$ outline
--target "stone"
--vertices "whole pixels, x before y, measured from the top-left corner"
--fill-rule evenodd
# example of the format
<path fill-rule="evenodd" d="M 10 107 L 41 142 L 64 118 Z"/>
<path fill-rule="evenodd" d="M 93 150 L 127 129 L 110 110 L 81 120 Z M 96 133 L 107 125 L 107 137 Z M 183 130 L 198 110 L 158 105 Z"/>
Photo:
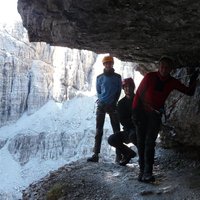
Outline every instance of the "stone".
<path fill-rule="evenodd" d="M 73 48 L 90 50 L 97 53 L 109 53 L 124 61 L 128 61 L 142 63 L 156 63 L 159 59 L 161 55 L 168 55 L 174 58 L 177 67 L 190 67 L 199 66 L 200 49 L 199 40 L 200 18 L 200 13 L 198 9 L 200 5 L 199 0 L 189 1 L 176 0 L 172 1 L 152 1 L 142 0 L 138 1 L 124 0 L 84 0 L 80 1 L 68 0 L 59 1 L 51 0 L 47 1 L 41 0 L 36 1 L 24 0 L 18 0 L 18 10 L 22 18 L 24 27 L 28 30 L 28 34 L 31 42 L 45 41 L 51 45 L 62 46 Z"/>
<path fill-rule="evenodd" d="M 13 26 L 7 27 L 0 27 L 0 93 L 1 104 L 0 105 L 0 126 L 14 122 L 22 116 L 26 111 L 28 115 L 32 114 L 40 108 L 51 99 L 59 102 L 76 97 L 78 90 L 89 90 L 91 87 L 92 66 L 96 60 L 97 55 L 92 52 L 66 48 L 56 47 L 52 47 L 45 43 L 39 42 L 41 43 L 28 42 L 28 38 L 27 33 L 20 22 L 16 22 Z"/>

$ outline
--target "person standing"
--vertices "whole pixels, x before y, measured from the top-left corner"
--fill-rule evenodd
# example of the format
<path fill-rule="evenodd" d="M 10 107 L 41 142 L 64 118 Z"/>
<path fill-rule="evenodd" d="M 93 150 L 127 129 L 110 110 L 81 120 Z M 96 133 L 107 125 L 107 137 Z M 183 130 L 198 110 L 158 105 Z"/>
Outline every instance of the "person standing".
<path fill-rule="evenodd" d="M 159 62 L 159 67 L 157 72 L 151 72 L 146 74 L 139 86 L 133 101 L 132 107 L 133 111 L 133 120 L 136 127 L 137 145 L 139 157 L 139 164 L 140 170 L 138 178 L 139 181 L 147 182 L 154 182 L 155 178 L 153 175 L 153 169 L 155 149 L 155 142 L 159 132 L 161 123 L 161 111 L 163 108 L 166 100 L 171 91 L 177 90 L 187 95 L 191 96 L 194 94 L 196 86 L 196 78 L 198 77 L 198 73 L 193 73 L 190 79 L 190 82 L 188 87 L 183 84 L 178 80 L 171 76 L 170 73 L 173 68 L 173 60 L 168 57 L 162 57 Z"/>
<path fill-rule="evenodd" d="M 96 129 L 95 142 L 93 150 L 94 154 L 89 158 L 86 160 L 89 162 L 98 162 L 99 160 L 99 154 L 100 152 L 103 133 L 103 129 L 105 118 L 106 113 L 109 115 L 112 128 L 114 133 L 120 131 L 120 125 L 119 120 L 118 113 L 116 109 L 116 105 L 121 93 L 121 75 L 117 74 L 114 69 L 113 67 L 114 63 L 114 60 L 112 56 L 105 56 L 102 61 L 103 65 L 104 65 L 104 69 L 103 73 L 96 77 L 96 89 L 98 98 L 97 102 L 96 121 Z M 120 154 L 117 152 L 116 159 L 117 162 L 120 158 Z"/>
<path fill-rule="evenodd" d="M 119 115 L 120 122 L 123 127 L 123 131 L 112 134 L 108 139 L 108 143 L 112 146 L 116 148 L 122 154 L 122 158 L 119 163 L 120 165 L 125 166 L 130 160 L 136 156 L 136 153 L 130 148 L 126 145 L 124 143 L 128 144 L 133 143 L 136 147 L 137 145 L 136 136 L 136 132 L 135 127 L 132 120 L 132 103 L 134 96 L 135 85 L 133 79 L 131 78 L 127 78 L 122 81 L 122 87 L 124 91 L 125 95 L 117 104 L 117 108 Z"/>

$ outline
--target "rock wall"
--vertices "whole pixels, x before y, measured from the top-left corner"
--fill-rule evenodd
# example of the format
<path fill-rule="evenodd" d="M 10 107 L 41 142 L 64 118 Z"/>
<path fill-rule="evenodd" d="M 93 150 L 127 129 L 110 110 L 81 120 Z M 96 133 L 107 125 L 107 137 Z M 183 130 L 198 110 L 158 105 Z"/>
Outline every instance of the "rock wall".
<path fill-rule="evenodd" d="M 15 121 L 26 111 L 30 114 L 39 108 L 51 98 L 52 94 L 52 78 L 54 70 L 52 64 L 52 60 L 53 50 L 50 46 L 43 43 L 29 43 L 26 30 L 25 30 L 20 22 L 16 22 L 13 26 L 7 26 L 1 27 L 0 32 L 0 71 L 1 79 L 0 77 L 1 84 L 0 97 L 2 102 L 0 105 L 1 109 L 0 118 L 0 125 Z"/>
<path fill-rule="evenodd" d="M 49 134 L 45 132 L 38 133 L 37 135 L 31 135 L 26 132 L 27 133 L 21 133 L 19 134 L 14 138 L 9 141 L 8 148 L 9 153 L 11 154 L 16 161 L 22 165 L 24 165 L 34 158 L 45 161 L 46 160 L 52 160 L 56 161 L 57 160 L 61 157 L 65 158 L 66 160 L 75 157 L 77 149 L 79 142 L 82 138 L 82 135 L 79 133 L 70 134 L 65 132 L 59 133 L 51 133 Z M 72 141 L 74 142 L 69 142 Z"/>
<path fill-rule="evenodd" d="M 89 85 L 91 77 L 91 67 L 95 61 L 97 55 L 89 51 L 73 50 L 67 48 L 51 47 L 44 43 L 29 43 L 27 33 L 20 22 L 18 22 L 10 27 L 0 27 L 0 34 L 0 97 L 1 101 L 0 108 L 0 126 L 10 122 L 16 121 L 26 110 L 28 114 L 32 114 L 49 100 L 53 98 L 57 101 L 61 101 L 76 96 L 76 91 L 89 89 Z"/>
<path fill-rule="evenodd" d="M 199 132 L 200 122 L 200 83 L 198 80 L 196 90 L 194 96 L 188 96 L 181 93 L 177 91 L 173 91 L 168 98 L 166 104 L 166 121 L 163 117 L 163 125 L 161 133 L 161 137 L 163 146 L 168 147 L 175 147 L 184 148 L 188 147 L 199 148 L 200 146 L 200 130 Z M 183 84 L 189 85 L 189 77 L 187 74 L 186 69 L 180 69 L 173 75 L 177 78 L 181 80 Z"/>
<path fill-rule="evenodd" d="M 54 52 L 53 59 L 53 65 L 56 66 L 54 74 L 54 85 L 53 89 L 54 99 L 58 101 L 67 100 L 65 99 L 70 99 L 76 96 L 78 90 L 79 91 L 89 90 L 91 89 L 92 77 L 92 72 L 93 68 L 92 67 L 96 60 L 97 56 L 97 55 L 93 53 L 88 51 L 65 48 L 60 47 L 56 47 Z"/>

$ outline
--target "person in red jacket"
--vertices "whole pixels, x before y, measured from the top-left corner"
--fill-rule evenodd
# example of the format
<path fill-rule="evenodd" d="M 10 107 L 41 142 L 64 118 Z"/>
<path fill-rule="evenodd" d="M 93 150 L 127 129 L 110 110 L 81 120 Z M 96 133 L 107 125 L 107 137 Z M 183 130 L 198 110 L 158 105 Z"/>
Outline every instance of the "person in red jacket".
<path fill-rule="evenodd" d="M 138 178 L 139 181 L 148 182 L 154 182 L 155 178 L 152 173 L 153 169 L 155 149 L 155 142 L 160 128 L 161 122 L 161 112 L 164 107 L 165 101 L 172 90 L 177 90 L 187 95 L 191 96 L 194 94 L 196 86 L 196 81 L 198 74 L 197 72 L 192 74 L 188 88 L 178 80 L 171 76 L 170 73 L 173 68 L 173 60 L 168 57 L 162 57 L 159 62 L 159 67 L 157 72 L 151 72 L 146 74 L 139 86 L 133 101 L 132 107 L 133 111 L 133 120 L 136 127 L 137 144 L 139 159 L 139 164 L 140 170 Z"/>

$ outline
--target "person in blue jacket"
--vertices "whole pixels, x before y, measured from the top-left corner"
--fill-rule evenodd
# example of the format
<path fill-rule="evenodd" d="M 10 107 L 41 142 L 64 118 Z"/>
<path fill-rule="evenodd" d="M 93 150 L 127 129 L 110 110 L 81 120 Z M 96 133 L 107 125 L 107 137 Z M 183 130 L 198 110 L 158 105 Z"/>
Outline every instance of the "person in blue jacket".
<path fill-rule="evenodd" d="M 102 61 L 104 66 L 104 70 L 102 74 L 98 75 L 96 79 L 96 89 L 98 98 L 97 102 L 96 119 L 96 129 L 95 142 L 93 150 L 94 154 L 89 158 L 86 160 L 89 162 L 98 162 L 99 160 L 99 154 L 100 152 L 103 133 L 103 129 L 105 118 L 106 113 L 109 115 L 112 128 L 114 133 L 119 132 L 120 130 L 120 126 L 118 113 L 116 107 L 116 105 L 120 96 L 121 92 L 122 85 L 121 82 L 121 75 L 117 74 L 114 69 L 113 67 L 114 63 L 114 60 L 112 56 L 105 56 Z M 116 158 L 116 162 L 117 162 L 122 159 L 120 158 L 121 154 L 116 152 L 117 154 Z"/>

